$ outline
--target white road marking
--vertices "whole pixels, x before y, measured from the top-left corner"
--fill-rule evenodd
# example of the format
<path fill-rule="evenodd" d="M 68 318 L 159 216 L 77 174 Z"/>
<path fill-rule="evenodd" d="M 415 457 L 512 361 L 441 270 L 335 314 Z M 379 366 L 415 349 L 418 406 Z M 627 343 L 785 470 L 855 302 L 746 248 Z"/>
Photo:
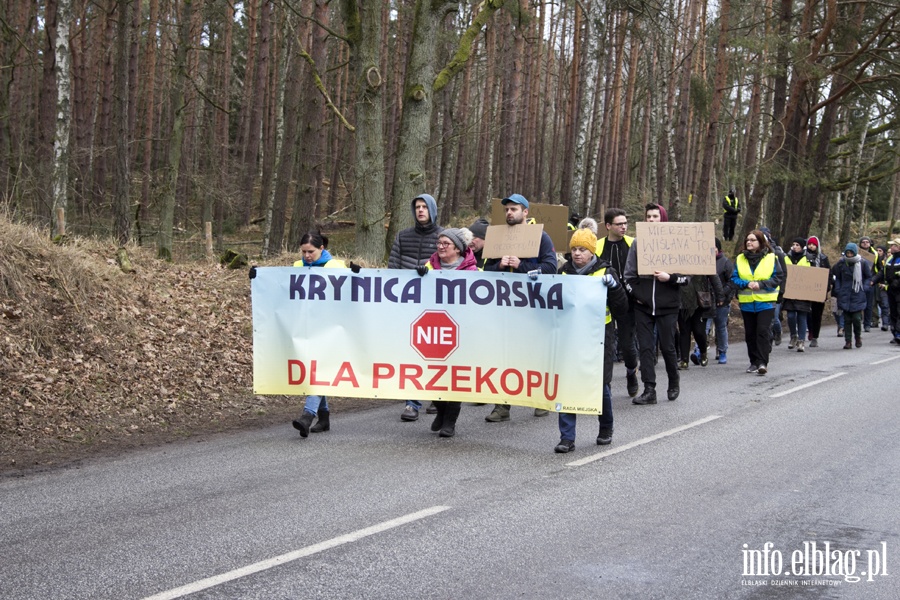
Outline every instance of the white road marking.
<path fill-rule="evenodd" d="M 665 431 L 655 435 L 640 439 L 622 446 L 595 454 L 566 464 L 566 466 L 576 467 L 584 465 L 631 449 L 675 434 L 686 430 L 712 421 L 721 418 L 723 415 L 711 415 L 700 420 Z"/>
<path fill-rule="evenodd" d="M 877 365 L 892 361 L 897 359 L 900 358 L 900 354 L 889 358 L 878 361 L 871 363 L 873 365 Z"/>
<path fill-rule="evenodd" d="M 779 398 L 800 390 L 828 381 L 847 374 L 846 372 L 838 372 L 827 377 L 809 382 L 793 388 L 771 395 L 770 398 Z"/>
<path fill-rule="evenodd" d="M 253 564 L 150 596 L 143 600 L 172 600 L 240 578 L 262 571 L 345 544 L 419 520 L 426 518 L 452 508 L 448 506 L 435 506 L 417 512 L 406 515 L 328 540 Z"/>

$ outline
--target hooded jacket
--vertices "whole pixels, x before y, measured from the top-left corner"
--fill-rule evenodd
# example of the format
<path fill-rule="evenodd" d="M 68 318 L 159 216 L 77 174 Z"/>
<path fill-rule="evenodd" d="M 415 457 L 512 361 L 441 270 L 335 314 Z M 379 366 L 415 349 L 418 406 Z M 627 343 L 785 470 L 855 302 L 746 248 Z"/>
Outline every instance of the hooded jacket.
<path fill-rule="evenodd" d="M 411 200 L 411 209 L 415 223 L 413 227 L 404 229 L 399 232 L 392 246 L 388 261 L 388 268 L 397 269 L 413 269 L 427 262 L 435 250 L 438 237 L 443 228 L 437 225 L 438 213 L 436 201 L 431 195 L 422 194 Z M 415 220 L 415 200 L 423 200 L 428 208 L 431 221 L 426 225 L 422 225 Z"/>
<path fill-rule="evenodd" d="M 635 308 L 654 315 L 677 313 L 681 307 L 681 298 L 680 287 L 690 282 L 690 276 L 671 274 L 668 282 L 660 282 L 652 275 L 638 275 L 637 264 L 637 244 L 633 244 L 630 248 L 626 264 L 624 277 L 626 288 L 635 301 Z"/>
<path fill-rule="evenodd" d="M 860 258 L 862 279 L 859 291 L 853 291 L 853 266 L 842 257 L 831 270 L 834 281 L 832 293 L 837 300 L 838 307 L 842 310 L 848 312 L 864 311 L 867 303 L 866 296 L 866 290 L 870 288 L 870 284 L 872 277 L 872 273 L 869 262 Z"/>

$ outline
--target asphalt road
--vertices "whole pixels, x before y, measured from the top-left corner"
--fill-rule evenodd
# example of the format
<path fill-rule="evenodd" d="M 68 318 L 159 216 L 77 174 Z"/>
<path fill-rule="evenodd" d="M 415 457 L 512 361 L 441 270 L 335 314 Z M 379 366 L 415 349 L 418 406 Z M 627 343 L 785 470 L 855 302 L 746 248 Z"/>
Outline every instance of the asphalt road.
<path fill-rule="evenodd" d="M 250 598 L 900 598 L 900 418 L 900 348 L 888 344 L 888 333 L 865 334 L 863 350 L 843 351 L 838 337 L 820 338 L 820 347 L 802 354 L 775 347 L 768 376 L 747 375 L 743 343 L 732 347 L 728 366 L 693 367 L 682 375 L 681 398 L 653 406 L 633 406 L 624 391 L 624 369 L 617 364 L 614 389 L 615 435 L 611 447 L 595 446 L 596 420 L 581 416 L 575 453 L 553 454 L 558 435 L 555 417 L 534 418 L 529 409 L 514 406 L 511 422 L 490 425 L 482 420 L 491 407 L 464 406 L 455 439 L 440 439 L 429 430 L 430 417 L 401 424 L 399 403 L 333 418 L 333 431 L 300 439 L 289 423 L 274 428 L 170 445 L 66 469 L 0 481 L 0 599 Z"/>

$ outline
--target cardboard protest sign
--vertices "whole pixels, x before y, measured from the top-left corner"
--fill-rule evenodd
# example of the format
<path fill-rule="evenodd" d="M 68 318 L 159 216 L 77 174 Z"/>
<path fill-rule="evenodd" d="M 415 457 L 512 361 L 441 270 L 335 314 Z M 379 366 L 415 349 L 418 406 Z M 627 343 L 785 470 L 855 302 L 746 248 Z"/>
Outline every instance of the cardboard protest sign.
<path fill-rule="evenodd" d="M 690 275 L 716 275 L 716 266 L 715 227 L 714 223 L 693 223 L 661 222 L 657 223 L 639 222 L 636 224 L 637 266 L 639 275 L 653 275 L 654 271 L 663 271 L 671 274 Z"/>
<path fill-rule="evenodd" d="M 529 202 L 528 218 L 534 218 L 536 223 L 544 225 L 544 230 L 548 233 L 557 252 L 565 252 L 568 247 L 568 239 L 569 235 L 568 226 L 569 209 L 565 206 Z M 505 224 L 505 211 L 500 199 L 492 200 L 491 223 L 495 225 Z"/>
<path fill-rule="evenodd" d="M 859 250 L 859 254 L 861 257 L 869 262 L 874 264 L 877 258 L 877 254 L 874 253 L 861 248 Z"/>
<path fill-rule="evenodd" d="M 794 265 L 787 262 L 786 267 L 786 278 L 784 294 L 784 298 L 817 302 L 824 302 L 826 298 L 830 273 L 829 269 Z"/>
<path fill-rule="evenodd" d="M 481 256 L 486 259 L 493 258 L 500 258 L 504 256 L 515 256 L 521 258 L 538 258 L 543 224 L 531 225 L 525 224 L 509 226 L 504 224 L 488 226 L 485 238 L 485 244 Z"/>

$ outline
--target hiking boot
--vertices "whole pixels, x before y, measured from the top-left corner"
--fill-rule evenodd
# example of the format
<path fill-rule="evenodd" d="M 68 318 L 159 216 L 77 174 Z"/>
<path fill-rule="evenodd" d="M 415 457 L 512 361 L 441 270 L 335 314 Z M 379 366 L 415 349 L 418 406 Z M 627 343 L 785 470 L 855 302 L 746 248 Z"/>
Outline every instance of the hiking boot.
<path fill-rule="evenodd" d="M 707 367 L 709 363 L 707 353 L 706 354 L 705 352 L 700 354 L 700 356 L 699 363 L 701 367 Z"/>
<path fill-rule="evenodd" d="M 844 345 L 843 348 L 844 349 L 851 349 L 852 347 L 851 341 L 847 340 Z"/>
<path fill-rule="evenodd" d="M 629 396 L 633 398 L 633 397 L 637 396 L 639 389 L 639 384 L 638 379 L 636 374 L 636 370 L 631 370 L 626 373 L 626 378 L 627 392 Z"/>
<path fill-rule="evenodd" d="M 308 437 L 313 419 L 317 416 L 313 413 L 304 411 L 302 416 L 299 419 L 292 421 L 293 427 L 299 431 L 301 437 L 304 438 Z"/>
<path fill-rule="evenodd" d="M 316 433 L 325 432 L 330 430 L 330 414 L 328 410 L 324 410 L 321 406 L 318 411 L 318 420 L 315 425 L 312 426 L 309 431 L 312 433 Z"/>
<path fill-rule="evenodd" d="M 809 342 L 809 347 L 811 348 L 818 347 L 818 345 L 817 338 L 811 338 Z"/>
<path fill-rule="evenodd" d="M 763 364 L 758 367 L 756 372 L 760 375 L 765 375 L 767 372 L 767 365 Z"/>
<path fill-rule="evenodd" d="M 799 340 L 796 347 L 797 351 L 798 352 L 805 352 L 805 345 L 804 341 L 800 340 L 800 342 Z"/>
<path fill-rule="evenodd" d="M 797 345 L 799 341 L 797 336 L 793 335 L 792 335 L 789 342 L 788 347 L 789 350 L 793 350 Z"/>
<path fill-rule="evenodd" d="M 534 416 L 537 417 L 541 417 L 548 416 L 549 414 L 549 410 L 545 409 L 534 408 Z"/>
<path fill-rule="evenodd" d="M 862 341 L 860 336 L 856 336 L 855 339 L 855 344 L 856 348 L 860 348 L 862 345 Z"/>
<path fill-rule="evenodd" d="M 567 453 L 572 451 L 576 448 L 573 440 L 561 439 L 554 449 L 555 453 Z"/>
<path fill-rule="evenodd" d="M 438 432 L 443 428 L 444 424 L 443 414 L 438 413 L 431 424 L 430 429 L 433 432 Z"/>
<path fill-rule="evenodd" d="M 607 445 L 611 444 L 613 432 L 613 429 L 610 427 L 600 427 L 596 442 L 597 445 Z"/>
<path fill-rule="evenodd" d="M 677 399 L 679 395 L 680 391 L 679 387 L 672 387 L 667 390 L 667 398 L 669 401 L 673 401 Z"/>
<path fill-rule="evenodd" d="M 412 422 L 417 420 L 419 416 L 419 412 L 414 406 L 407 405 L 404 410 L 401 414 L 401 421 L 408 422 Z"/>
<path fill-rule="evenodd" d="M 510 412 L 508 406 L 500 405 L 495 405 L 493 410 L 486 418 L 485 416 L 485 421 L 490 422 L 497 422 L 508 421 L 510 418 Z"/>
<path fill-rule="evenodd" d="M 639 397 L 632 400 L 633 404 L 640 405 L 645 405 L 656 404 L 657 400 L 655 388 L 651 387 L 645 387 L 643 394 Z"/>
<path fill-rule="evenodd" d="M 439 437 L 444 438 L 449 438 L 455 436 L 455 424 L 451 423 L 447 423 L 440 429 L 439 433 Z"/>
<path fill-rule="evenodd" d="M 727 353 L 723 352 L 722 352 L 718 354 L 717 360 L 718 364 L 727 364 Z"/>
<path fill-rule="evenodd" d="M 437 407 L 433 401 L 429 404 L 429 405 L 426 410 L 426 414 L 436 414 L 439 412 L 438 411 Z"/>

